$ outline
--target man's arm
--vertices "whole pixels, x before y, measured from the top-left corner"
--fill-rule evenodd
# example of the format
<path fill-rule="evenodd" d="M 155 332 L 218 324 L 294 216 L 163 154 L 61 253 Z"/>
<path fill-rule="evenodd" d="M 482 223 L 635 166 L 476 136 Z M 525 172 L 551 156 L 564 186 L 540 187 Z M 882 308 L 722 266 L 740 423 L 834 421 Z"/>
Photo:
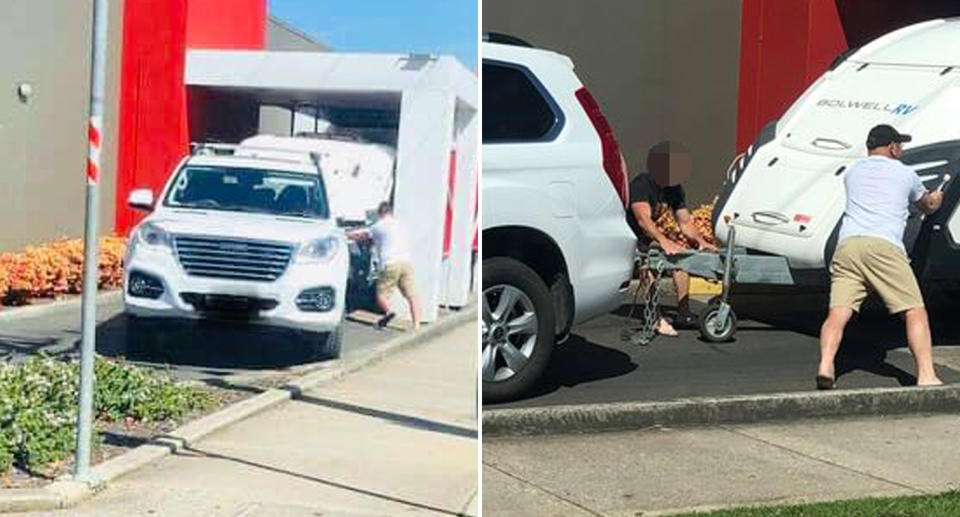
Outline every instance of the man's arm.
<path fill-rule="evenodd" d="M 919 200 L 914 204 L 918 209 L 925 214 L 929 215 L 937 211 L 942 206 L 943 194 L 941 191 L 934 191 L 932 192 L 925 192 Z"/>
<path fill-rule="evenodd" d="M 631 211 L 641 229 L 654 241 L 658 243 L 669 255 L 683 250 L 684 248 L 671 241 L 660 231 L 652 217 L 652 210 L 651 206 L 648 202 L 640 201 L 631 204 Z"/>
<path fill-rule="evenodd" d="M 680 208 L 674 211 L 675 218 L 683 234 L 689 239 L 698 243 L 699 250 L 711 250 L 716 251 L 716 247 L 705 240 L 696 227 L 691 212 L 686 208 Z"/>
<path fill-rule="evenodd" d="M 928 191 L 916 173 L 911 169 L 905 167 L 906 171 L 910 178 L 912 183 L 910 191 L 910 200 L 918 210 L 927 215 L 934 213 L 941 207 L 943 195 L 941 190 L 933 191 Z"/>
<path fill-rule="evenodd" d="M 373 237 L 369 229 L 357 229 L 355 230 L 351 230 L 346 232 L 346 237 L 351 240 L 357 240 L 355 241 L 365 240 L 369 240 Z"/>

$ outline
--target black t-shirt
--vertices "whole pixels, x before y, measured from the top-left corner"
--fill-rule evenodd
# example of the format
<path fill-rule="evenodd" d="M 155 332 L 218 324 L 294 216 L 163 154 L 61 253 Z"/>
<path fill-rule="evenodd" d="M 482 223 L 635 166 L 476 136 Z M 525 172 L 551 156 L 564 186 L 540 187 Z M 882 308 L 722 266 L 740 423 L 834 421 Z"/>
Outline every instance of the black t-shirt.
<path fill-rule="evenodd" d="M 686 207 L 685 194 L 682 185 L 659 187 L 648 173 L 641 173 L 632 180 L 629 186 L 629 196 L 630 208 L 627 212 L 627 222 L 641 243 L 645 243 L 650 241 L 649 237 L 641 228 L 632 211 L 632 204 L 639 202 L 646 202 L 650 205 L 654 221 L 661 215 L 660 210 L 664 204 L 674 211 Z"/>

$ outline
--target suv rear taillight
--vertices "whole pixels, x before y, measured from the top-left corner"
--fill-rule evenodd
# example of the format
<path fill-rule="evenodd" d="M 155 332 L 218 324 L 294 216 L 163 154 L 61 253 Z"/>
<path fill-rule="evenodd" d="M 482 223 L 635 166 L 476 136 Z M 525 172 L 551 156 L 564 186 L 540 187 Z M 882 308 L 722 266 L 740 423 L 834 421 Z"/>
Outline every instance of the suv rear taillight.
<path fill-rule="evenodd" d="M 575 94 L 596 130 L 601 141 L 603 161 L 603 167 L 608 177 L 612 183 L 625 208 L 628 204 L 628 190 L 627 173 L 624 166 L 618 144 L 611 128 L 594 97 L 586 88 L 580 88 Z"/>

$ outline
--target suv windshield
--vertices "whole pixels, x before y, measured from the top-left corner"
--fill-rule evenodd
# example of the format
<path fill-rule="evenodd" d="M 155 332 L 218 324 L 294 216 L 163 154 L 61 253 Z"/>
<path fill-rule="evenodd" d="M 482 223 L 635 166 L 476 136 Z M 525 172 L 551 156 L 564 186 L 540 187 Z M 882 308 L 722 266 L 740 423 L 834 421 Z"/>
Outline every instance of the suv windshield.
<path fill-rule="evenodd" d="M 165 200 L 165 205 L 172 207 L 251 212 L 300 217 L 329 218 L 329 211 L 323 186 L 318 176 L 260 169 L 207 166 L 186 166 L 180 170 Z"/>

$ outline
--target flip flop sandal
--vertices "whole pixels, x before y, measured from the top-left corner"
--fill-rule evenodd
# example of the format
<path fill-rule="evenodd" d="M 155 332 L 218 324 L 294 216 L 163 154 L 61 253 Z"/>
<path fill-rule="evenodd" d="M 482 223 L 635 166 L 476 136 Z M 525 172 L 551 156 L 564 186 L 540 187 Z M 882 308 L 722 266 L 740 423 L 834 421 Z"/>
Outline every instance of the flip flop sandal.
<path fill-rule="evenodd" d="M 377 330 L 384 330 L 387 326 L 394 318 L 397 315 L 394 313 L 389 313 L 384 316 L 377 321 L 376 326 Z"/>
<path fill-rule="evenodd" d="M 832 390 L 836 388 L 836 378 L 824 375 L 816 375 L 816 386 L 818 390 Z"/>

